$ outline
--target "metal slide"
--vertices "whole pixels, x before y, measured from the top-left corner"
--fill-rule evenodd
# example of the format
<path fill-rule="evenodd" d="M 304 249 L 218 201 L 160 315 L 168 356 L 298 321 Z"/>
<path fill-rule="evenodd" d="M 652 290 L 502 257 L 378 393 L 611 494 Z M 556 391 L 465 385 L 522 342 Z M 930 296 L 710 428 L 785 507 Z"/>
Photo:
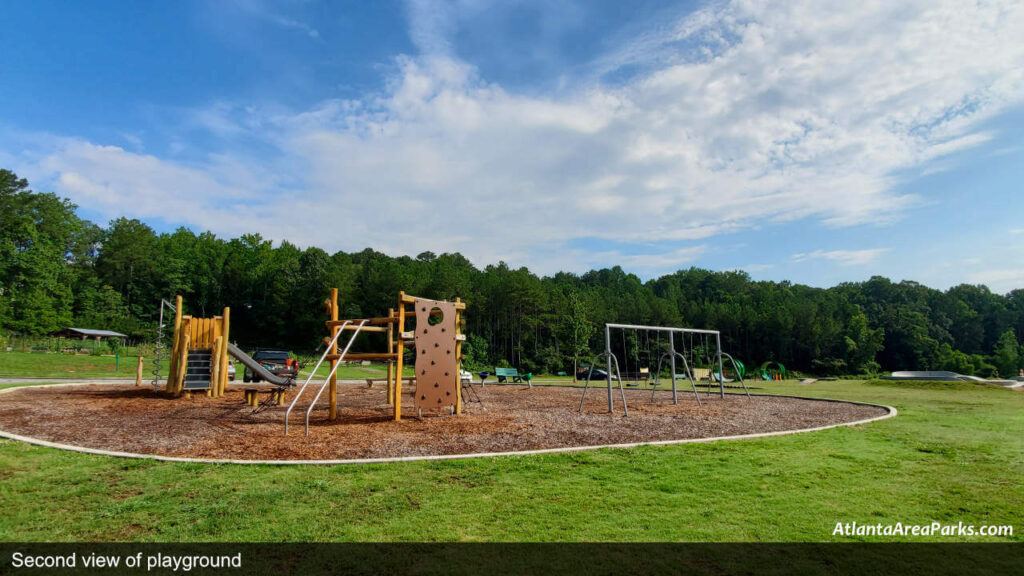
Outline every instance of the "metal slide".
<path fill-rule="evenodd" d="M 284 377 L 275 375 L 267 370 L 262 365 L 233 344 L 228 343 L 227 348 L 227 352 L 245 366 L 260 377 L 260 379 L 276 386 L 292 386 L 294 383 L 294 379 L 289 377 Z"/>

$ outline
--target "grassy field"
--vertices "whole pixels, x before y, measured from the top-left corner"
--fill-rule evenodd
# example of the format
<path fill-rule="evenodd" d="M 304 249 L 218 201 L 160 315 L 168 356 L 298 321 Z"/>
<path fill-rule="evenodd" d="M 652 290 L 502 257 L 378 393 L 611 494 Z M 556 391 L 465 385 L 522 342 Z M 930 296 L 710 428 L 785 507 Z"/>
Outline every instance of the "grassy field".
<path fill-rule="evenodd" d="M 832 535 L 836 522 L 926 524 L 933 522 L 1015 526 L 1011 540 L 1023 541 L 1019 514 L 1024 508 L 1024 392 L 967 384 L 919 384 L 845 381 L 801 385 L 794 382 L 764 383 L 770 392 L 869 401 L 897 406 L 899 417 L 863 426 L 767 439 L 567 454 L 360 466 L 290 467 L 156 463 L 76 454 L 0 440 L 0 540 L 281 541 L 816 541 L 841 539 Z M 930 537 L 919 540 L 955 540 L 959 538 Z"/>
<path fill-rule="evenodd" d="M 111 356 L 76 355 L 56 353 L 0 352 L 0 378 L 16 378 L 20 377 L 43 378 L 135 378 L 138 356 L 121 356 L 118 360 Z M 144 363 L 144 377 L 149 376 L 152 369 L 152 363 Z"/>

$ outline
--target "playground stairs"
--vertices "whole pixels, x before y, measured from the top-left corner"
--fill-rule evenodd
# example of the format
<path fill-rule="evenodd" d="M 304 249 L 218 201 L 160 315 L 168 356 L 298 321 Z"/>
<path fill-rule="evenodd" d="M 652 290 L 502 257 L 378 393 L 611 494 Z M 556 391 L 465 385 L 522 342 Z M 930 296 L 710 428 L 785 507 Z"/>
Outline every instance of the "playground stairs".
<path fill-rule="evenodd" d="M 185 376 L 182 388 L 187 391 L 192 390 L 205 390 L 210 388 L 211 366 L 211 350 L 205 350 L 197 349 L 188 351 L 188 357 Z"/>

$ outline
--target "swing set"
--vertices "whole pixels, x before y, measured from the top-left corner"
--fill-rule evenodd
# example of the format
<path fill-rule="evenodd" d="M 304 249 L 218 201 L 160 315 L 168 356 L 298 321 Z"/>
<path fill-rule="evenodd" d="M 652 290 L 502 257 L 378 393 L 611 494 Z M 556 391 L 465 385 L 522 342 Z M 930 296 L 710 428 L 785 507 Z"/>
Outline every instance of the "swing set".
<path fill-rule="evenodd" d="M 624 380 L 628 382 L 625 386 L 640 387 L 651 381 L 651 403 L 662 383 L 663 369 L 667 366 L 673 404 L 678 404 L 678 380 L 688 380 L 698 405 L 702 405 L 697 383 L 704 383 L 708 397 L 717 382 L 720 398 L 725 398 L 725 383 L 732 380 L 727 379 L 723 367 L 728 360 L 736 380 L 741 384 L 748 398 L 752 398 L 743 379 L 745 367 L 722 349 L 720 331 L 711 330 L 609 323 L 605 325 L 605 351 L 593 359 L 592 366 L 602 357 L 607 364 L 606 379 L 609 414 L 614 412 L 614 394 L 613 377 L 618 384 L 624 413 L 628 417 L 628 411 L 623 384 Z M 581 413 L 594 371 L 589 369 L 579 407 Z M 613 349 L 613 329 L 621 332 L 621 348 Z M 625 370 L 620 369 L 619 356 L 622 357 Z M 650 369 L 656 358 L 656 368 L 652 374 Z M 640 343 L 646 343 L 642 351 Z"/>

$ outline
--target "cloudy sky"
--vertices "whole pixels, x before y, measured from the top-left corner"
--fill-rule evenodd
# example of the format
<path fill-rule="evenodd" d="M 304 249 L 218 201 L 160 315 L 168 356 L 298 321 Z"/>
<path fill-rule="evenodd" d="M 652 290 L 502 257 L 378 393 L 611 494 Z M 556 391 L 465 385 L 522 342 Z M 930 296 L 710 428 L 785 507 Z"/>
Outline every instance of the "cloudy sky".
<path fill-rule="evenodd" d="M 1001 292 L 1024 286 L 1024 5 L 1011 1 L 718 2 L 480 1 L 386 3 L 246 0 L 208 2 L 3 2 L 0 12 L 0 165 L 29 178 L 36 190 L 55 191 L 79 204 L 82 216 L 101 223 L 122 215 L 143 219 L 162 232 L 183 225 L 228 237 L 252 231 L 275 240 L 353 251 L 369 246 L 391 254 L 460 251 L 480 266 L 501 260 L 542 273 L 619 265 L 646 278 L 693 265 L 719 270 L 744 269 L 757 279 L 789 280 L 823 286 L 880 274 L 939 287 L 982 282 Z"/>

